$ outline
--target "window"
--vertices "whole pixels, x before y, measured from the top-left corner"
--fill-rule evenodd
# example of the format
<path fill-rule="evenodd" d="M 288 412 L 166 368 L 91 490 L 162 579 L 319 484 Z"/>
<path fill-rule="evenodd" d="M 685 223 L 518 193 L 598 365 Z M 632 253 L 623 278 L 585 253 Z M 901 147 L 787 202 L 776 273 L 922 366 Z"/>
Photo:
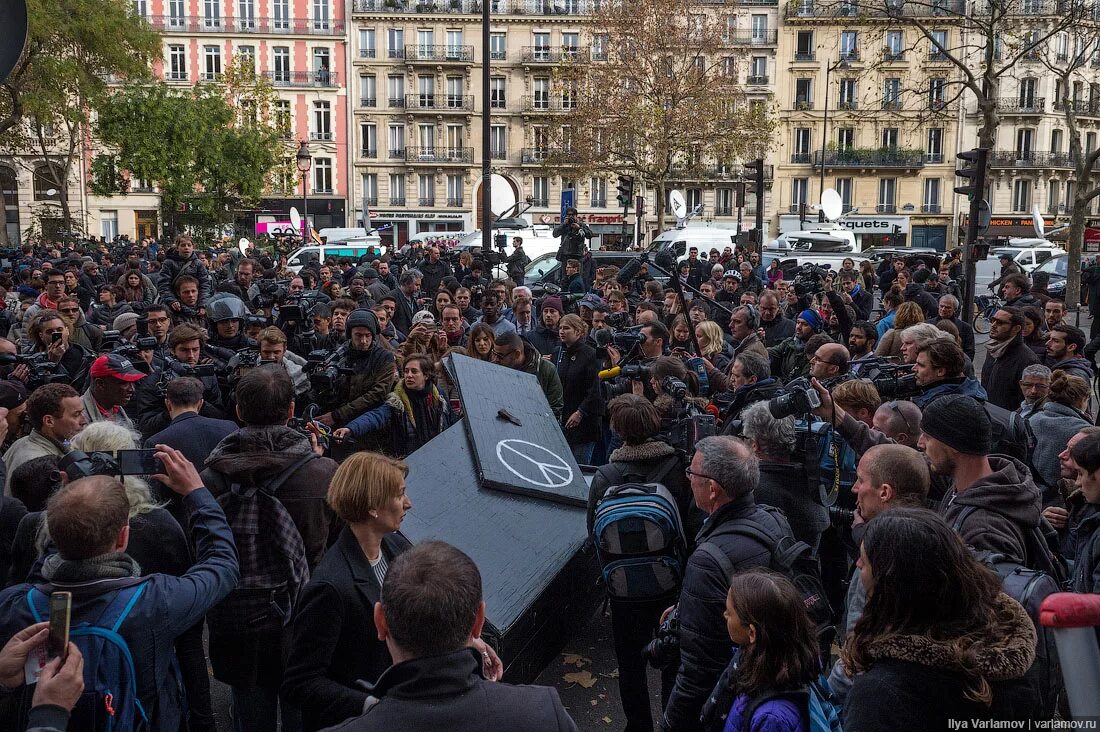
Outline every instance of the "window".
<path fill-rule="evenodd" d="M 549 202 L 549 178 L 545 176 L 533 176 L 533 191 L 534 205 L 542 207 L 546 207 Z"/>
<path fill-rule="evenodd" d="M 792 163 L 809 163 L 810 161 L 812 140 L 811 142 L 812 130 L 809 128 L 794 128 L 793 146 Z"/>
<path fill-rule="evenodd" d="M 796 43 L 795 60 L 813 60 L 814 56 L 814 40 L 812 31 L 798 31 L 796 38 Z"/>
<path fill-rule="evenodd" d="M 601 208 L 606 207 L 607 197 L 607 182 L 606 178 L 600 177 L 592 177 L 590 181 L 590 205 L 595 208 Z"/>
<path fill-rule="evenodd" d="M 289 0 L 271 0 L 272 4 L 273 27 L 277 30 L 285 30 L 289 28 L 289 17 L 290 12 L 289 5 Z"/>
<path fill-rule="evenodd" d="M 463 44 L 463 30 L 446 30 L 446 51 L 448 59 L 457 60 L 463 60 L 466 56 Z"/>
<path fill-rule="evenodd" d="M 404 159 L 406 146 L 405 139 L 405 126 L 402 124 L 390 124 L 388 128 L 388 150 L 390 159 Z"/>
<path fill-rule="evenodd" d="M 435 133 L 436 129 L 434 124 L 420 124 L 418 127 L 418 142 L 421 149 L 421 154 L 426 154 L 430 156 L 434 156 L 435 142 Z"/>
<path fill-rule="evenodd" d="M 448 124 L 446 130 L 446 142 L 449 156 L 454 159 L 462 159 L 465 138 L 464 135 L 464 126 L 461 124 Z"/>
<path fill-rule="evenodd" d="M 43 164 L 35 168 L 33 174 L 34 200 L 39 201 L 47 200 L 60 201 L 60 196 L 57 183 L 63 176 L 63 172 L 59 166 Z"/>
<path fill-rule="evenodd" d="M 330 61 L 329 50 L 326 48 L 314 48 L 312 53 L 313 59 L 313 67 L 317 80 L 321 82 L 328 83 L 329 79 Z"/>
<path fill-rule="evenodd" d="M 312 138 L 316 140 L 328 141 L 333 139 L 331 124 L 331 103 L 327 101 L 315 101 L 313 104 L 313 131 Z"/>
<path fill-rule="evenodd" d="M 417 54 L 419 58 L 426 59 L 432 58 L 434 42 L 434 31 L 431 29 L 419 29 L 417 32 Z"/>
<path fill-rule="evenodd" d="M 562 87 L 561 96 L 562 109 L 565 110 L 575 109 L 577 105 L 574 85 L 570 82 L 564 82 Z"/>
<path fill-rule="evenodd" d="M 362 187 L 364 202 L 366 206 L 378 206 L 378 175 L 373 173 L 362 174 Z"/>
<path fill-rule="evenodd" d="M 933 110 L 943 110 L 946 106 L 946 88 L 947 80 L 944 78 L 931 78 L 929 81 L 929 108 Z"/>
<path fill-rule="evenodd" d="M 926 154 L 926 162 L 931 163 L 939 163 L 943 162 L 944 158 L 943 148 L 944 132 L 943 128 L 931 128 L 927 131 Z"/>
<path fill-rule="evenodd" d="M 102 239 L 110 241 L 117 238 L 119 233 L 118 210 L 101 210 L 100 214 L 101 232 Z"/>
<path fill-rule="evenodd" d="M 795 88 L 795 109 L 802 110 L 812 109 L 813 105 L 812 86 L 812 79 L 796 79 Z"/>
<path fill-rule="evenodd" d="M 187 80 L 186 54 L 184 45 L 177 45 L 173 44 L 168 46 L 169 56 L 168 73 L 167 78 L 173 81 L 183 81 Z"/>
<path fill-rule="evenodd" d="M 577 59 L 579 52 L 579 47 L 580 43 L 579 34 L 575 32 L 562 32 L 562 48 L 563 58 L 572 59 Z"/>
<path fill-rule="evenodd" d="M 19 220 L 19 191 L 15 171 L 8 167 L 0 167 L 0 195 L 3 195 L 6 206 L 6 226 L 10 241 L 18 241 L 20 237 Z"/>
<path fill-rule="evenodd" d="M 594 34 L 592 38 L 591 52 L 593 60 L 608 60 L 608 36 L 605 34 Z"/>
<path fill-rule="evenodd" d="M 373 75 L 360 75 L 360 94 L 361 106 L 366 107 L 375 107 L 377 103 L 376 77 Z"/>
<path fill-rule="evenodd" d="M 1062 149 L 1063 130 L 1055 129 L 1051 131 L 1050 146 L 1050 151 L 1053 153 L 1060 153 Z"/>
<path fill-rule="evenodd" d="M 221 46 L 204 46 L 204 72 L 202 76 L 202 80 L 207 81 L 211 81 L 219 79 L 222 73 L 221 54 Z"/>
<path fill-rule="evenodd" d="M 146 17 L 148 13 L 147 4 L 146 0 L 133 0 L 134 14 L 139 17 Z"/>
<path fill-rule="evenodd" d="M 285 83 L 289 82 L 291 77 L 290 66 L 290 51 L 289 47 L 273 47 L 273 80 L 276 84 L 280 82 Z"/>
<path fill-rule="evenodd" d="M 751 38 L 753 43 L 768 43 L 768 16 L 763 14 L 753 14 L 751 17 Z"/>
<path fill-rule="evenodd" d="M 449 174 L 447 177 L 447 207 L 462 207 L 464 199 L 464 179 L 462 174 Z"/>
<path fill-rule="evenodd" d="M 459 76 L 449 76 L 446 78 L 447 102 L 447 107 L 454 109 L 462 109 L 464 106 L 464 84 L 463 77 Z"/>
<path fill-rule="evenodd" d="M 808 202 L 808 197 L 809 183 L 808 178 L 792 178 L 792 208 L 797 211 L 798 206 Z"/>
<path fill-rule="evenodd" d="M 941 180 L 937 178 L 929 178 L 924 180 L 923 204 L 922 211 L 926 213 L 940 213 L 940 196 Z"/>
<path fill-rule="evenodd" d="M 359 54 L 360 58 L 376 58 L 376 34 L 374 29 L 359 29 Z"/>
<path fill-rule="evenodd" d="M 897 148 L 899 145 L 899 130 L 896 128 L 885 128 L 882 130 L 881 141 L 881 147 L 886 148 Z"/>
<path fill-rule="evenodd" d="M 503 160 L 507 158 L 506 129 L 505 125 L 492 125 L 490 128 L 490 149 L 491 159 Z"/>
<path fill-rule="evenodd" d="M 854 128 L 839 128 L 837 131 L 837 146 L 838 152 L 841 152 L 851 150 L 854 146 Z"/>
<path fill-rule="evenodd" d="M 490 36 L 490 58 L 493 60 L 505 60 L 507 56 L 506 43 L 506 33 L 492 33 Z"/>
<path fill-rule="evenodd" d="M 851 78 L 841 78 L 839 82 L 839 98 L 838 109 L 855 109 L 857 105 L 857 79 Z"/>
<path fill-rule="evenodd" d="M 185 14 L 186 16 L 185 4 L 185 0 L 169 0 L 168 7 L 168 28 L 182 28 L 186 25 Z"/>
<path fill-rule="evenodd" d="M 550 43 L 550 38 L 551 34 L 548 32 L 537 32 L 533 34 L 533 59 L 537 61 L 547 61 L 551 60 Z"/>
<path fill-rule="evenodd" d="M 767 57 L 761 56 L 754 56 L 751 60 L 751 70 L 750 83 L 767 84 Z"/>
<path fill-rule="evenodd" d="M 945 30 L 934 30 L 929 34 L 931 35 L 930 46 L 930 58 L 933 60 L 945 60 L 947 57 L 944 51 L 948 49 L 948 32 Z"/>
<path fill-rule="evenodd" d="M 841 32 L 840 37 L 840 58 L 843 60 L 858 60 L 859 56 L 858 39 L 858 32 L 846 30 Z"/>
<path fill-rule="evenodd" d="M 901 105 L 900 93 L 901 94 L 900 78 L 889 78 L 884 80 L 883 105 L 883 109 L 900 109 Z"/>
<path fill-rule="evenodd" d="M 256 69 L 255 55 L 256 53 L 255 47 L 250 45 L 236 47 L 238 56 L 246 60 L 247 68 L 251 69 L 252 73 L 255 73 Z"/>
<path fill-rule="evenodd" d="M 881 178 L 879 182 L 879 193 L 877 211 L 881 213 L 893 213 L 896 209 L 896 190 L 897 178 Z"/>
<path fill-rule="evenodd" d="M 404 33 L 403 29 L 397 28 L 387 29 L 387 50 L 389 58 L 404 58 Z"/>
<path fill-rule="evenodd" d="M 495 109 L 504 109 L 506 106 L 506 81 L 505 77 L 492 77 L 490 80 L 490 108 Z"/>
<path fill-rule="evenodd" d="M 543 77 L 534 79 L 534 101 L 533 108 L 537 110 L 548 110 L 550 107 L 550 79 Z"/>
<path fill-rule="evenodd" d="M 852 209 L 853 186 L 853 178 L 837 178 L 835 182 L 835 189 L 840 196 L 843 206 L 842 211 L 848 211 Z"/>
<path fill-rule="evenodd" d="M 535 149 L 540 159 L 544 158 L 549 145 L 549 132 L 547 127 L 543 126 L 534 126 L 532 129 L 532 135 Z"/>
<path fill-rule="evenodd" d="M 389 178 L 390 200 L 390 205 L 405 206 L 405 190 L 406 184 L 404 174 L 390 174 Z"/>
<path fill-rule="evenodd" d="M 1059 205 L 1061 201 L 1060 196 L 1060 181 L 1056 180 L 1050 180 L 1048 183 L 1048 204 L 1047 211 L 1050 213 L 1059 213 Z"/>
<path fill-rule="evenodd" d="M 1016 141 L 1016 160 L 1027 160 L 1032 159 L 1034 130 L 1023 128 L 1017 130 Z"/>
<path fill-rule="evenodd" d="M 722 216 L 727 216 L 732 214 L 734 201 L 733 190 L 729 188 L 717 188 L 715 191 L 715 215 Z"/>
<path fill-rule="evenodd" d="M 237 19 L 238 28 L 245 30 L 251 30 L 255 29 L 255 4 L 254 0 L 238 0 Z"/>
<path fill-rule="evenodd" d="M 1021 109 L 1032 110 L 1036 108 L 1036 97 L 1037 79 L 1033 78 L 1025 78 L 1020 80 L 1019 85 L 1019 90 L 1018 101 Z"/>
<path fill-rule="evenodd" d="M 685 196 L 687 208 L 689 212 L 697 210 L 702 204 L 702 190 L 699 188 L 687 188 L 685 191 Z"/>
<path fill-rule="evenodd" d="M 1031 193 L 1031 181 L 1027 180 L 1019 179 L 1014 182 L 1013 189 L 1013 211 L 1020 212 L 1028 212 L 1031 207 L 1030 203 Z"/>
<path fill-rule="evenodd" d="M 314 192 L 319 193 L 330 193 L 333 191 L 332 168 L 332 161 L 328 158 L 314 158 L 313 164 L 314 176 Z"/>
<path fill-rule="evenodd" d="M 418 180 L 419 202 L 419 206 L 435 206 L 435 178 L 434 174 L 421 174 Z"/>
<path fill-rule="evenodd" d="M 279 99 L 275 101 L 274 112 L 276 126 L 281 136 L 285 138 L 291 138 L 293 135 L 293 122 L 290 101 L 285 99 Z"/>
<path fill-rule="evenodd" d="M 319 30 L 327 29 L 330 27 L 329 20 L 329 9 L 328 0 L 314 0 L 313 5 L 313 28 Z"/>
<path fill-rule="evenodd" d="M 901 30 L 891 30 L 886 32 L 885 37 L 885 54 L 886 60 L 901 60 L 903 57 L 902 42 L 903 44 L 903 35 Z"/>
<path fill-rule="evenodd" d="M 405 106 L 404 94 L 405 90 L 405 78 L 403 74 L 396 74 L 387 76 L 387 84 L 388 106 L 392 108 Z"/>
<path fill-rule="evenodd" d="M 204 10 L 204 26 L 207 28 L 221 28 L 221 22 L 220 12 L 221 0 L 204 0 L 203 4 Z"/>
<path fill-rule="evenodd" d="M 378 149 L 377 140 L 377 125 L 374 123 L 362 123 L 360 127 L 361 129 L 361 151 L 362 157 L 369 158 L 376 158 Z"/>

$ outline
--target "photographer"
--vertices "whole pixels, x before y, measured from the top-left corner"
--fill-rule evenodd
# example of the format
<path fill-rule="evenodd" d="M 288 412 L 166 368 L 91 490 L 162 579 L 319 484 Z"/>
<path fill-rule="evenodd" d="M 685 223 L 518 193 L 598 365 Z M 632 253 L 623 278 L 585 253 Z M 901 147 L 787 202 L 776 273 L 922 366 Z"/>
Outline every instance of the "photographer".
<path fill-rule="evenodd" d="M 357 309 L 348 316 L 346 324 L 347 342 L 333 354 L 335 366 L 340 371 L 334 385 L 334 393 L 329 402 L 324 398 L 330 395 L 314 393 L 315 400 L 321 406 L 330 410 L 317 419 L 328 426 L 344 425 L 365 412 L 378 406 L 392 390 L 395 382 L 394 355 L 379 343 L 380 329 L 378 319 L 372 311 Z"/>
<path fill-rule="evenodd" d="M 86 423 L 80 394 L 67 384 L 56 383 L 45 385 L 31 392 L 27 401 L 26 416 L 31 429 L 29 434 L 15 441 L 4 455 L 3 460 L 6 470 L 4 495 L 11 495 L 11 479 L 14 472 L 19 466 L 35 458 L 46 456 L 62 456 L 68 451 L 67 442 L 82 429 Z"/>
<path fill-rule="evenodd" d="M 922 409 L 933 400 L 944 394 L 965 394 L 983 401 L 987 399 L 985 389 L 973 378 L 965 377 L 965 355 L 956 342 L 947 335 L 924 344 L 918 351 L 913 370 L 917 384 L 923 391 L 911 400 Z"/>
<path fill-rule="evenodd" d="M 249 257 L 239 261 L 233 280 L 221 283 L 216 288 L 217 292 L 230 294 L 243 301 L 248 298 L 248 292 L 253 283 L 255 271 L 259 269 L 259 263 Z"/>
<path fill-rule="evenodd" d="M 560 238 L 561 243 L 557 256 L 558 261 L 564 264 L 570 259 L 579 260 L 583 257 L 588 242 L 594 235 L 588 225 L 579 221 L 577 209 L 569 206 L 566 210 L 566 217 L 552 232 L 553 237 Z"/>
<path fill-rule="evenodd" d="M 70 341 L 70 327 L 57 310 L 41 310 L 35 318 L 31 320 L 28 334 L 32 353 L 44 353 L 48 362 L 58 365 L 52 379 L 69 381 L 77 390 L 84 388 L 86 383 L 87 369 L 94 357 L 91 351 Z"/>
<path fill-rule="evenodd" d="M 526 267 L 530 264 L 531 260 L 522 249 L 523 245 L 523 238 L 516 235 L 513 239 L 513 252 L 505 261 L 507 276 L 518 285 L 524 285 L 525 272 Z"/>
<path fill-rule="evenodd" d="M 213 327 L 213 332 L 208 342 L 210 346 L 234 352 L 246 348 L 253 349 L 257 347 L 256 342 L 244 333 L 244 324 L 249 312 L 243 301 L 235 296 L 225 294 L 213 297 L 208 308 L 208 318 Z"/>
<path fill-rule="evenodd" d="M 808 375 L 810 368 L 809 358 L 806 352 L 806 343 L 812 336 L 821 332 L 825 324 L 818 311 L 807 308 L 795 319 L 795 331 L 793 336 L 768 349 L 768 353 L 771 360 L 772 373 L 777 375 L 784 383 L 792 379 Z"/>
<path fill-rule="evenodd" d="M 300 408 L 305 406 L 308 401 L 307 397 L 310 387 L 308 377 L 303 370 L 307 362 L 304 358 L 288 350 L 288 339 L 282 330 L 274 326 L 269 326 L 259 332 L 257 338 L 260 361 L 282 365 L 286 370 L 294 386 L 296 406 Z"/>

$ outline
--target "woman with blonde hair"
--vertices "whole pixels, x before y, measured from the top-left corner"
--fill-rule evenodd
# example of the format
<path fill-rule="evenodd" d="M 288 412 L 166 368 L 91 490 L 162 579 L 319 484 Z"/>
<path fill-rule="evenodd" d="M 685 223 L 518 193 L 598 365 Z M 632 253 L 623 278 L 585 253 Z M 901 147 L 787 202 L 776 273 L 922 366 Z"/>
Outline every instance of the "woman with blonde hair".
<path fill-rule="evenodd" d="M 695 333 L 701 352 L 701 356 L 709 361 L 716 369 L 725 373 L 728 369 L 731 360 L 727 350 L 727 346 L 720 326 L 714 320 L 704 320 L 695 325 Z"/>
<path fill-rule="evenodd" d="M 908 327 L 926 322 L 923 309 L 915 302 L 904 302 L 897 308 L 893 325 L 883 336 L 875 350 L 875 355 L 879 357 L 890 357 L 899 358 L 903 355 L 902 350 L 902 332 Z"/>

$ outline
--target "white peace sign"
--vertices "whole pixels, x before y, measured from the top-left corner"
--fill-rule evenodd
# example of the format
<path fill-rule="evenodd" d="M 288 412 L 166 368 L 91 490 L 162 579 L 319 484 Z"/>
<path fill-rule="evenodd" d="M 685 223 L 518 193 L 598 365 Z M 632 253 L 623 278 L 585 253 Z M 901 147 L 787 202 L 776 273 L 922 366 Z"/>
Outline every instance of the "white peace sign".
<path fill-rule="evenodd" d="M 559 488 L 570 484 L 573 479 L 573 469 L 557 454 L 540 445 L 520 439 L 505 439 L 497 443 L 496 454 L 501 463 L 507 470 L 528 483 L 545 488 Z"/>

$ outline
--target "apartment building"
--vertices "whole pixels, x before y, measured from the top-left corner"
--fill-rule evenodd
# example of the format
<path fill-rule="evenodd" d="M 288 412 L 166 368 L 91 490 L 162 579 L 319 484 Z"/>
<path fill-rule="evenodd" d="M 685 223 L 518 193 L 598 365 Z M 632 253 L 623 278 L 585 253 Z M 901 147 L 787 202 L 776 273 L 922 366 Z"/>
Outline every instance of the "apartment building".
<path fill-rule="evenodd" d="M 491 110 L 490 149 L 494 173 L 503 176 L 519 200 L 531 200 L 530 216 L 534 223 L 558 223 L 562 190 L 574 189 L 576 205 L 596 234 L 608 243 L 619 240 L 624 215 L 615 200 L 615 172 L 574 179 L 544 166 L 556 128 L 566 123 L 575 103 L 555 83 L 554 66 L 579 59 L 597 62 L 607 54 L 606 39 L 592 33 L 585 21 L 593 6 L 589 0 L 491 0 L 492 24 L 488 54 L 482 46 L 479 0 L 353 0 L 349 88 L 356 139 L 351 207 L 360 222 L 364 208 L 370 211 L 372 225 L 389 225 L 397 243 L 418 232 L 471 230 L 480 226 L 481 162 L 482 63 L 487 56 L 492 69 L 488 103 Z M 778 31 L 776 0 L 755 0 L 749 4 L 721 6 L 727 17 L 729 43 L 747 49 L 741 72 L 755 97 L 770 96 Z M 675 181 L 690 204 L 703 203 L 704 217 L 736 220 L 735 169 L 711 166 Z M 652 195 L 647 210 L 654 222 L 657 202 Z"/>
<path fill-rule="evenodd" d="M 913 27 L 855 5 L 817 4 L 809 0 L 786 6 L 777 54 L 782 76 L 778 89 L 781 125 L 776 148 L 775 214 L 779 233 L 800 230 L 800 206 L 818 204 L 822 189 L 837 189 L 849 214 L 843 223 L 854 231 L 861 246 L 908 244 L 941 248 L 953 245 L 954 173 L 960 110 L 949 89 L 957 70 Z M 950 17 L 929 4 L 908 4 L 904 12 L 922 14 L 948 49 L 954 32 Z M 959 10 L 964 0 L 941 0 Z M 808 218 L 816 222 L 818 214 L 811 208 Z"/>

